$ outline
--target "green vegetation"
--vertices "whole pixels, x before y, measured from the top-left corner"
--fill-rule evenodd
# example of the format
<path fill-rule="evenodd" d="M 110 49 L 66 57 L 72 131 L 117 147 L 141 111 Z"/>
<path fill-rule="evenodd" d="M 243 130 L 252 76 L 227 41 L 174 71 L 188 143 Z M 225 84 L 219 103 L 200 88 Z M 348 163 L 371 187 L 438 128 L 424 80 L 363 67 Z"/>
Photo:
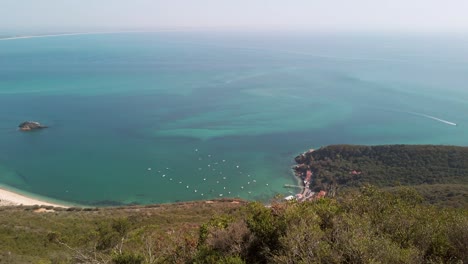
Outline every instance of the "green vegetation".
<path fill-rule="evenodd" d="M 230 199 L 225 199 L 212 202 L 192 202 L 163 205 L 157 205 L 115 208 L 79 208 L 59 209 L 55 208 L 55 212 L 40 213 L 36 211 L 40 207 L 0 207 L 0 263 L 177 263 L 181 263 L 186 259 L 190 259 L 195 251 L 197 243 L 200 225 L 208 221 L 213 216 L 221 214 L 228 214 L 234 217 L 240 214 L 240 206 L 246 202 Z"/>
<path fill-rule="evenodd" d="M 372 187 L 362 187 L 359 191 L 334 198 L 326 198 L 302 203 L 277 201 L 268 207 L 256 202 L 246 204 L 240 201 L 218 201 L 214 203 L 201 202 L 150 207 L 136 207 L 90 210 L 57 211 L 52 213 L 36 213 L 29 208 L 3 208 L 0 214 L 0 263 L 116 263 L 120 264 L 139 263 L 221 263 L 230 264 L 253 263 L 463 263 L 468 261 L 468 209 L 440 208 L 422 203 L 422 197 L 412 188 L 399 188 L 390 192 Z"/>
<path fill-rule="evenodd" d="M 295 159 L 302 164 L 301 170 L 310 168 L 314 174 L 310 187 L 315 190 L 325 189 L 333 193 L 337 189 L 355 188 L 370 184 L 380 187 L 413 186 L 424 195 L 427 201 L 445 206 L 468 207 L 468 148 L 451 146 L 415 145 L 362 146 L 356 145 L 334 145 L 321 148 L 315 151 L 306 153 Z"/>
<path fill-rule="evenodd" d="M 461 263 L 468 260 L 466 249 L 468 245 L 468 217 L 466 210 L 454 209 L 443 209 L 421 204 L 422 199 L 414 190 L 402 188 L 393 193 L 382 191 L 372 187 L 364 187 L 359 192 L 342 197 L 338 200 L 327 198 L 310 202 L 298 203 L 294 202 L 274 203 L 269 209 L 257 203 L 249 204 L 246 208 L 246 215 L 229 225 L 216 225 L 206 240 L 201 244 L 205 252 L 215 252 L 209 256 L 217 255 L 239 257 L 247 263 Z M 233 229 L 238 231 L 234 236 L 227 236 L 226 233 L 231 234 Z"/>
<path fill-rule="evenodd" d="M 303 202 L 275 200 L 269 206 L 256 202 L 248 203 L 242 200 L 230 199 L 158 205 L 111 208 L 73 208 L 63 209 L 48 207 L 0 207 L 0 263 L 113 263 L 117 264 L 164 263 L 219 263 L 223 264 L 266 263 L 468 263 L 468 219 L 467 192 L 468 148 L 437 146 L 381 146 L 373 147 L 340 145 L 327 147 L 298 156 L 298 172 L 313 171 L 313 188 L 340 188 L 340 192 L 330 197 Z"/>

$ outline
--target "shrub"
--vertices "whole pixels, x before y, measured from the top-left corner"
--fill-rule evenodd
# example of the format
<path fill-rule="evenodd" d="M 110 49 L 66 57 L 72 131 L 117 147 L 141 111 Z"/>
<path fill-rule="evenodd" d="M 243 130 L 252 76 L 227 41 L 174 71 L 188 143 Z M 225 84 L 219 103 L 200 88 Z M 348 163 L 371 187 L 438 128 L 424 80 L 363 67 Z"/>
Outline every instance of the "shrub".
<path fill-rule="evenodd" d="M 127 253 L 116 254 L 112 259 L 112 261 L 116 264 L 139 264 L 143 263 L 144 258 L 140 255 L 126 252 Z"/>

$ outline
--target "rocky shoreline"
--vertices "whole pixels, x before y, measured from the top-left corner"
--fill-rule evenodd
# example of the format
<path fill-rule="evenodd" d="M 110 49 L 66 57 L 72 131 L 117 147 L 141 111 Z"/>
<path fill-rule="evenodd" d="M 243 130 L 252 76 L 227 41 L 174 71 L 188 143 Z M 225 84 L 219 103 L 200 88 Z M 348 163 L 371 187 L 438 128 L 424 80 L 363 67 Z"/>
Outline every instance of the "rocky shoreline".
<path fill-rule="evenodd" d="M 310 155 L 315 149 L 309 149 L 309 150 L 295 157 L 295 161 L 297 164 L 292 167 L 294 174 L 298 180 L 298 184 L 302 187 L 302 191 L 294 196 L 287 196 L 288 200 L 295 199 L 300 202 L 312 200 L 321 198 L 325 197 L 327 193 L 322 190 L 318 192 L 314 192 L 310 189 L 310 185 L 313 175 L 312 168 L 306 164 L 307 159 L 307 155 Z"/>

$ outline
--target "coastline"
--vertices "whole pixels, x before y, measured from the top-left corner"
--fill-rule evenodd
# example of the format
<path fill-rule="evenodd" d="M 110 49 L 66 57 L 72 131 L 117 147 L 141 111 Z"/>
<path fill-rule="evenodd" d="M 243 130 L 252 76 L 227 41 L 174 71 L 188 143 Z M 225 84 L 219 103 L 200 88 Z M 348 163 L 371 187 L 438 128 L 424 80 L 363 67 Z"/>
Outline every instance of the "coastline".
<path fill-rule="evenodd" d="M 125 31 L 127 30 L 119 31 L 108 31 L 86 32 L 64 33 L 54 34 L 32 35 L 26 35 L 8 36 L 0 37 L 0 41 L 5 40 L 9 40 L 28 39 L 35 38 L 58 37 L 70 36 L 89 35 L 97 35 L 110 34 L 133 33 L 153 33 L 176 32 L 182 32 L 185 30 L 167 29 L 165 30 L 163 29 L 159 30 L 147 30 L 149 31 L 143 30 L 131 30 Z"/>
<path fill-rule="evenodd" d="M 26 196 L 27 195 L 20 194 L 10 190 L 5 189 L 2 185 L 2 187 L 0 187 L 0 206 L 31 206 L 35 205 L 50 206 L 56 207 L 69 208 L 69 206 L 62 204 L 50 202 L 48 202 L 38 199 Z"/>
<path fill-rule="evenodd" d="M 46 196 L 44 199 L 39 197 L 39 198 L 34 197 L 34 194 L 21 193 L 20 189 L 18 191 L 13 188 L 0 184 L 0 207 L 31 206 L 49 206 L 63 208 L 69 208 L 74 205 L 59 201 L 49 201 Z M 291 172 L 297 183 L 297 187 L 300 187 L 300 194 L 305 193 L 306 190 L 308 190 L 308 186 L 304 182 L 303 176 L 299 169 L 301 164 L 296 162 L 297 165 L 291 166 Z M 304 152 L 303 155 L 308 152 Z"/>
<path fill-rule="evenodd" d="M 296 164 L 292 168 L 293 172 L 296 177 L 298 181 L 298 186 L 296 187 L 301 187 L 301 192 L 297 194 L 293 197 L 294 196 L 289 196 L 288 200 L 296 198 L 295 199 L 300 202 L 313 200 L 322 198 L 327 195 L 327 191 L 322 190 L 316 193 L 310 189 L 310 185 L 312 181 L 313 174 L 311 166 L 307 165 L 306 160 L 306 156 L 311 154 L 315 149 L 309 149 L 309 150 L 295 157 Z"/>

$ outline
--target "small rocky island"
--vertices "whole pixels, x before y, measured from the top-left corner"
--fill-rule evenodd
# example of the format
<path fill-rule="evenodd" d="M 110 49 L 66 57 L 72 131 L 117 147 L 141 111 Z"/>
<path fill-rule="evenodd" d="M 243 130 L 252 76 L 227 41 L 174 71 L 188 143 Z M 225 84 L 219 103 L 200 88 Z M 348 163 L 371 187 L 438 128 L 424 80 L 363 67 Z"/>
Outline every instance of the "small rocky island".
<path fill-rule="evenodd" d="M 22 131 L 29 131 L 36 130 L 40 129 L 47 128 L 47 126 L 45 126 L 39 123 L 40 122 L 31 121 L 27 121 L 22 123 L 19 125 L 19 130 Z"/>

